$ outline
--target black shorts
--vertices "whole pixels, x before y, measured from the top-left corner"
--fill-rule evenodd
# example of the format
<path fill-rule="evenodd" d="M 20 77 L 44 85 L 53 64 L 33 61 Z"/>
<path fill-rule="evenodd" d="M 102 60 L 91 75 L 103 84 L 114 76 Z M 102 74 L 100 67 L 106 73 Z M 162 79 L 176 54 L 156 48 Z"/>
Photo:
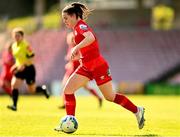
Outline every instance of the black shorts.
<path fill-rule="evenodd" d="M 15 77 L 23 80 L 26 80 L 26 83 L 29 85 L 33 84 L 34 82 L 35 84 L 35 79 L 36 73 L 34 65 L 29 65 L 31 66 L 26 66 L 24 70 L 22 71 L 18 71 L 15 73 Z"/>

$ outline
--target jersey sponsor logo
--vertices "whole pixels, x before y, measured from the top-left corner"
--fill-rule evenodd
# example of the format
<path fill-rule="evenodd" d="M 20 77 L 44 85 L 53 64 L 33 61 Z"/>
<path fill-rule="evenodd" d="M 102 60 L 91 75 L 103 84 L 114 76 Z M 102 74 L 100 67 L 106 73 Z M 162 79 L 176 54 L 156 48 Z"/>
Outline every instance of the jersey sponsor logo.
<path fill-rule="evenodd" d="M 79 25 L 80 29 L 84 30 L 88 30 L 88 26 L 83 24 L 81 24 Z"/>

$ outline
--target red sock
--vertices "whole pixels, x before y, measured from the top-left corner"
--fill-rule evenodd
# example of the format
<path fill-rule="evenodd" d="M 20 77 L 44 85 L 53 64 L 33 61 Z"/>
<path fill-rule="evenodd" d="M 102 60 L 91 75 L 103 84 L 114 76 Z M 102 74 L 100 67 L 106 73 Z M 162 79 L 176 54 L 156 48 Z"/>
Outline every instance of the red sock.
<path fill-rule="evenodd" d="M 116 103 L 120 105 L 130 111 L 134 113 L 138 112 L 137 111 L 137 106 L 136 106 L 125 96 L 120 94 L 116 94 L 114 101 Z"/>
<path fill-rule="evenodd" d="M 75 115 L 76 101 L 74 94 L 65 94 L 65 106 L 67 115 L 73 115 L 74 116 Z"/>
<path fill-rule="evenodd" d="M 94 89 L 88 88 L 87 88 L 91 94 L 98 98 L 98 99 L 102 99 L 101 98 Z"/>

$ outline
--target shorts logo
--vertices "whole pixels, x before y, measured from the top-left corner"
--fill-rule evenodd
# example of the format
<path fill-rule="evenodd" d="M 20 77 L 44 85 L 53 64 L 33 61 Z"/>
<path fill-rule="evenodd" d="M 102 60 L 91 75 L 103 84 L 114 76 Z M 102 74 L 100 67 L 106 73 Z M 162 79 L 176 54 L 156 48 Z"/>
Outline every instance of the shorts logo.
<path fill-rule="evenodd" d="M 100 78 L 102 81 L 105 77 L 106 76 L 101 76 Z"/>
<path fill-rule="evenodd" d="M 110 76 L 111 76 L 111 73 L 109 68 L 107 71 L 107 75 Z"/>

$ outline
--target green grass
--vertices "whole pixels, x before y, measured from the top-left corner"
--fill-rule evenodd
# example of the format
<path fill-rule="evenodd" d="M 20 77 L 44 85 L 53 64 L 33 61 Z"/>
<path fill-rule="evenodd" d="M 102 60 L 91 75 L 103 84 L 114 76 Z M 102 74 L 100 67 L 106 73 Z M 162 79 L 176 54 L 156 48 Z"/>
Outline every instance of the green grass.
<path fill-rule="evenodd" d="M 139 105 L 143 105 L 146 109 L 145 116 L 146 120 L 145 127 L 141 130 L 138 129 L 135 117 L 132 113 L 117 105 L 106 101 L 103 102 L 103 107 L 99 110 L 96 99 L 92 97 L 77 96 L 77 102 L 76 117 L 78 120 L 79 125 L 78 130 L 74 133 L 69 135 L 64 133 L 56 132 L 52 129 L 58 124 L 60 118 L 65 115 L 65 110 L 61 110 L 57 108 L 61 101 L 58 97 L 52 97 L 48 100 L 41 96 L 20 96 L 19 103 L 18 112 L 12 112 L 5 107 L 12 102 L 8 96 L 0 96 L 0 137 L 40 137 L 38 136 L 47 137 L 71 136 L 76 137 L 89 137 L 96 136 L 94 137 L 115 136 L 180 136 L 180 96 L 128 96 L 132 101 Z"/>

